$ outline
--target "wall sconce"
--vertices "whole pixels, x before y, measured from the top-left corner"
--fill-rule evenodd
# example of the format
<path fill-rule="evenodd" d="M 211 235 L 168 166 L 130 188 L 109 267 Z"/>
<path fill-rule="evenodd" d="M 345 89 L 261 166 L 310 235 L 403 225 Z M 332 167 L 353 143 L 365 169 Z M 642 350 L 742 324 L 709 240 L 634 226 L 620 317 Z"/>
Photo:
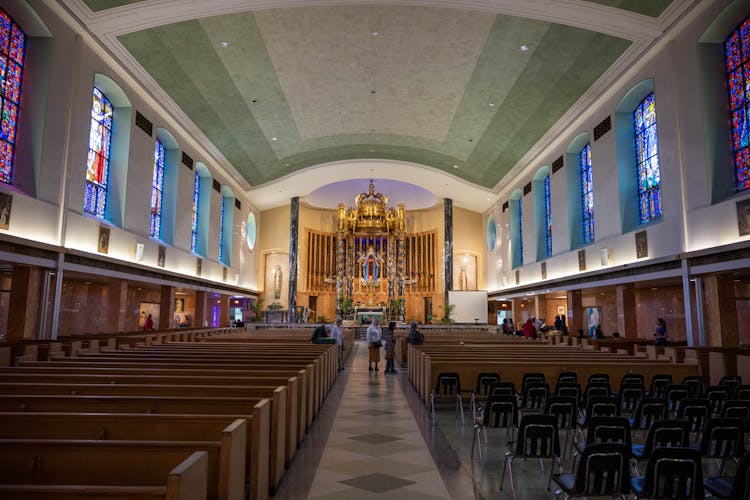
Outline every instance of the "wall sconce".
<path fill-rule="evenodd" d="M 144 250 L 145 245 L 142 243 L 136 243 L 135 248 L 135 258 L 136 262 L 140 262 L 143 260 Z"/>
<path fill-rule="evenodd" d="M 609 249 L 605 247 L 600 250 L 600 254 L 601 264 L 603 266 L 608 266 L 610 258 Z"/>

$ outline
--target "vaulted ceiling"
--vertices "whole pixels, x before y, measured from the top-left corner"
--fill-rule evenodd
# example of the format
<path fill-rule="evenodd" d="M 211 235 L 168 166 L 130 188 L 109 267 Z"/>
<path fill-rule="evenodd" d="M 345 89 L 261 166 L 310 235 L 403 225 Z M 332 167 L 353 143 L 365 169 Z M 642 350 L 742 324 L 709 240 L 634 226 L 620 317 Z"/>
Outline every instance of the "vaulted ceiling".
<path fill-rule="evenodd" d="M 517 0 L 325 1 L 317 0 L 58 0 L 161 100 L 179 121 L 192 129 L 221 165 L 240 174 L 248 189 L 268 185 L 308 167 L 333 162 L 371 158 L 402 161 L 434 168 L 484 190 L 496 190 L 504 178 L 523 158 L 554 135 L 657 39 L 694 0 Z"/>

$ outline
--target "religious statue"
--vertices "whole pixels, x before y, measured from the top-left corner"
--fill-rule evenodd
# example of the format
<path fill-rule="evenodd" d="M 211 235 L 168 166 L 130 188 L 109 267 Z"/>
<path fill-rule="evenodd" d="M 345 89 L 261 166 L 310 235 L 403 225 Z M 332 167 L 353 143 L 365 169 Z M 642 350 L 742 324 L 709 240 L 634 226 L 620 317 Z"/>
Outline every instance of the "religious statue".
<path fill-rule="evenodd" d="M 281 295 L 281 291 L 283 278 L 283 272 L 280 265 L 276 265 L 274 271 L 273 279 L 274 287 L 274 299 L 280 299 Z"/>
<path fill-rule="evenodd" d="M 361 267 L 361 281 L 363 285 L 368 284 L 377 284 L 380 280 L 380 268 L 383 263 L 382 257 L 375 252 L 374 248 L 370 246 L 365 254 L 358 260 Z"/>

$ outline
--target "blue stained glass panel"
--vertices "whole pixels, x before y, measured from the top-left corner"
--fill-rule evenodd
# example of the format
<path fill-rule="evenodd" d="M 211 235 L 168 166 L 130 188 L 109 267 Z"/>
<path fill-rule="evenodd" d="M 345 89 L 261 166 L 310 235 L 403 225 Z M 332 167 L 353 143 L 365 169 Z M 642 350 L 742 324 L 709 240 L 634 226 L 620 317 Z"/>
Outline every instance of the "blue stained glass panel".
<path fill-rule="evenodd" d="M 639 207 L 639 220 L 641 224 L 661 217 L 660 186 L 660 170 L 658 156 L 658 145 L 656 115 L 654 94 L 652 92 L 642 100 L 633 112 L 633 123 L 635 134 L 635 154 Z"/>
<path fill-rule="evenodd" d="M 0 182 L 12 184 L 13 169 L 18 122 L 18 118 L 21 96 L 26 37 L 24 33 L 11 17 L 0 8 L 0 155 Z"/>
<path fill-rule="evenodd" d="M 223 263 L 224 261 L 224 224 L 225 220 L 224 216 L 225 212 L 225 206 L 227 198 L 222 196 L 221 211 L 221 219 L 220 230 L 219 253 L 219 261 Z"/>
<path fill-rule="evenodd" d="M 518 201 L 518 222 L 519 228 L 518 232 L 519 238 L 519 242 L 518 246 L 519 250 L 519 265 L 523 265 L 524 261 L 523 240 L 523 211 L 522 206 L 523 198 L 521 197 Z"/>
<path fill-rule="evenodd" d="M 163 182 L 165 167 L 166 165 L 165 160 L 166 150 L 161 142 L 158 139 L 155 143 L 154 156 L 154 171 L 152 183 L 151 207 L 150 234 L 152 238 L 161 238 L 161 223 L 163 190 Z"/>
<path fill-rule="evenodd" d="M 194 175 L 193 198 L 191 228 L 191 251 L 195 253 L 197 252 L 198 217 L 199 212 L 200 192 L 200 176 L 196 171 Z"/>
<path fill-rule="evenodd" d="M 728 99 L 730 111 L 731 135 L 731 142 L 734 162 L 736 189 L 740 191 L 750 188 L 750 165 L 747 160 L 750 146 L 750 17 L 748 17 L 726 38 L 724 49 Z"/>
<path fill-rule="evenodd" d="M 550 198 L 551 192 L 551 180 L 549 174 L 544 181 L 544 196 L 545 218 L 545 234 L 546 256 L 551 258 L 552 254 L 552 239 L 551 216 L 551 202 Z"/>
<path fill-rule="evenodd" d="M 89 135 L 89 148 L 88 152 L 85 179 L 86 190 L 85 188 L 84 212 L 100 218 L 106 218 L 106 213 L 108 186 L 108 174 L 110 162 L 112 131 L 112 115 L 113 109 L 106 95 L 94 86 L 92 96 L 91 120 Z"/>
<path fill-rule="evenodd" d="M 594 241 L 594 220 L 593 209 L 594 205 L 593 192 L 591 155 L 591 149 L 590 144 L 586 144 L 579 154 L 579 168 L 581 185 L 582 219 L 582 225 L 583 243 L 587 244 Z"/>

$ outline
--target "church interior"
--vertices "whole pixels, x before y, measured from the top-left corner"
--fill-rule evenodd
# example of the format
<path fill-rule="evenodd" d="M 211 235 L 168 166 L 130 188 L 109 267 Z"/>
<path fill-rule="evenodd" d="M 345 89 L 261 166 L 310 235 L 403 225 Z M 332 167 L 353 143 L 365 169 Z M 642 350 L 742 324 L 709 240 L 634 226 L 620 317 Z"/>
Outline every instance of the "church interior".
<path fill-rule="evenodd" d="M 729 0 L 0 0 L 0 498 L 335 499 L 364 498 L 750 498 L 750 338 L 750 1 Z"/>

